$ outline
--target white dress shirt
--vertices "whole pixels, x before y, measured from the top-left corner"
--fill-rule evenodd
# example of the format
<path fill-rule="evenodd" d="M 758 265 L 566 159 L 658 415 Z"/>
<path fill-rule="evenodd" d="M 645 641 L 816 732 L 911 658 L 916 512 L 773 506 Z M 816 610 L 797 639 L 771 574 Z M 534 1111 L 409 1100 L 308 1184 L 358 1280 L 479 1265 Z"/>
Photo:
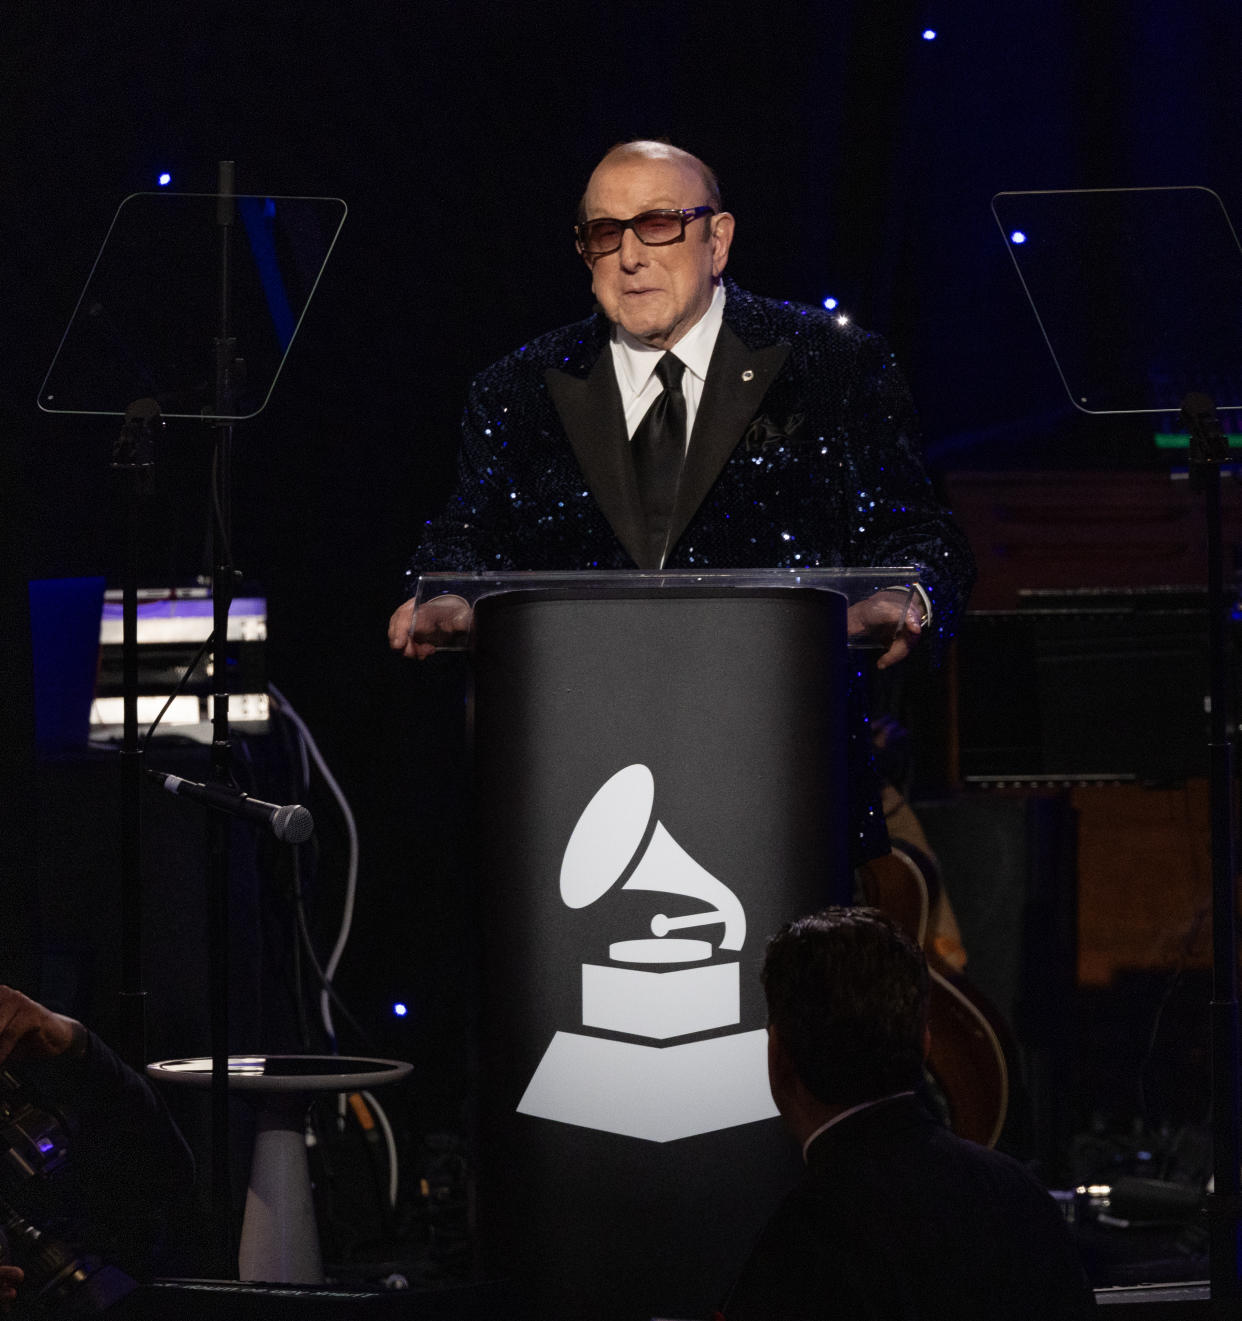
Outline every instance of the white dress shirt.
<path fill-rule="evenodd" d="M 665 350 L 646 346 L 616 324 L 611 339 L 612 360 L 625 414 L 627 433 L 631 439 L 641 420 L 664 388 L 654 370 Z M 686 439 L 687 447 L 703 391 L 709 364 L 723 320 L 725 297 L 723 283 L 718 283 L 707 311 L 669 351 L 685 365 L 681 388 L 686 402 Z"/>
<path fill-rule="evenodd" d="M 809 1149 L 816 1139 L 826 1131 L 850 1116 L 862 1111 L 901 1097 L 909 1097 L 915 1094 L 911 1089 L 858 1104 L 843 1111 L 830 1119 L 812 1132 L 804 1142 L 802 1148 L 802 1156 L 805 1164 Z"/>

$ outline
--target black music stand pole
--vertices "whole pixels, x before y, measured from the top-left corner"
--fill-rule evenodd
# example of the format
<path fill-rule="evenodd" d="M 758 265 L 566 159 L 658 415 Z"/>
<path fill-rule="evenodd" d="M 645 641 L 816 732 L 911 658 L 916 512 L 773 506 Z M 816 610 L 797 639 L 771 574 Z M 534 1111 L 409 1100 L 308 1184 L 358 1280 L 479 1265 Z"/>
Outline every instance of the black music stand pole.
<path fill-rule="evenodd" d="M 212 553 L 213 649 L 211 783 L 227 787 L 232 776 L 227 661 L 228 618 L 234 584 L 234 571 L 231 561 L 231 461 L 233 428 L 231 420 L 236 390 L 235 340 L 231 333 L 231 241 L 235 215 L 234 162 L 219 163 L 217 218 L 219 233 L 219 334 L 215 341 L 216 359 L 215 417 L 215 439 L 212 469 Z M 229 1007 L 229 905 L 231 821 L 225 812 L 210 810 L 207 815 L 208 866 L 207 893 L 212 1074 L 211 1089 L 212 1204 L 216 1242 L 224 1276 L 235 1260 L 229 1154 L 229 1088 L 228 1065 Z"/>
<path fill-rule="evenodd" d="M 1227 443 L 1211 400 L 1204 394 L 1190 394 L 1182 404 L 1182 416 L 1190 432 L 1191 474 L 1204 493 L 1208 564 L 1208 583 L 1210 739 L 1209 746 L 1213 924 L 1212 1075 L 1213 1192 L 1208 1201 L 1212 1314 L 1222 1317 L 1236 1318 L 1242 1296 L 1239 1243 L 1242 1202 L 1240 1191 L 1239 1107 L 1242 1094 L 1239 1079 L 1235 839 L 1233 808 L 1233 751 L 1227 717 L 1229 704 L 1220 500 L 1220 468 L 1227 455 Z"/>
<path fill-rule="evenodd" d="M 138 1071 L 146 1064 L 145 1031 L 145 992 L 142 986 L 142 928 L 141 783 L 143 753 L 138 744 L 137 700 L 138 678 L 137 643 L 137 550 L 142 509 L 152 490 L 156 436 L 163 424 L 158 404 L 150 398 L 132 402 L 113 450 L 111 467 L 123 484 L 122 638 L 123 650 L 123 739 L 120 757 L 121 799 L 121 864 L 120 885 L 121 942 L 120 1042 L 122 1057 Z"/>
<path fill-rule="evenodd" d="M 163 417 L 192 419 L 214 427 L 211 544 L 214 644 L 211 780 L 232 789 L 227 652 L 229 606 L 238 580 L 231 553 L 231 447 L 233 423 L 264 408 L 345 218 L 345 203 L 333 198 L 238 198 L 232 161 L 223 161 L 216 196 L 176 195 L 135 194 L 121 202 L 36 399 L 44 412 L 74 415 L 110 414 L 121 382 L 130 383 L 123 396 L 134 400 L 112 466 L 133 482 L 123 506 L 132 525 L 137 519 L 138 494 L 149 474 L 149 459 L 139 454 L 142 430 Z M 207 933 L 211 1018 L 212 1098 L 212 1189 L 221 1275 L 233 1274 L 229 1146 L 229 873 L 231 834 L 223 809 L 211 811 L 207 824 Z M 137 788 L 141 771 L 135 703 L 126 710 L 122 842 L 125 878 L 122 882 L 125 1052 L 137 1067 L 144 1063 L 142 992 L 135 991 L 141 960 L 140 814 Z M 136 689 L 136 568 L 132 528 L 127 533 L 124 616 L 126 685 L 131 698 Z M 231 328 L 234 320 L 261 321 L 268 331 L 254 342 L 259 367 L 246 382 Z M 217 286 L 203 286 L 200 254 L 202 237 L 212 218 L 200 203 L 214 203 L 219 255 Z M 215 330 L 215 400 L 203 408 L 199 367 L 204 321 Z M 242 219 L 254 264 L 232 265 L 232 249 L 238 239 L 235 216 Z"/>

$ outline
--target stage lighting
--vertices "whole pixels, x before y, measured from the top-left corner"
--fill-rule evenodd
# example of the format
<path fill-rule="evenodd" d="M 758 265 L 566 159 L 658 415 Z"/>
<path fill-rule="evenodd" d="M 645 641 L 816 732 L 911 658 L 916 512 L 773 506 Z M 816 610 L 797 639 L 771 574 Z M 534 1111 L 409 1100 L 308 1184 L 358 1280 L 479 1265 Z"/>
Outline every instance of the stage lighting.
<path fill-rule="evenodd" d="M 160 173 L 158 177 L 158 184 L 162 187 L 166 187 L 170 185 L 172 180 L 172 175 L 166 171 Z"/>
<path fill-rule="evenodd" d="M 408 1008 L 406 1004 L 401 1002 L 397 1002 L 393 1004 L 393 1012 L 396 1017 L 405 1017 L 408 1013 Z"/>
<path fill-rule="evenodd" d="M 1026 236 L 1024 232 L 1020 230 L 1015 230 L 1010 237 L 1011 242 L 1016 245 L 1020 245 L 1026 243 Z"/>
<path fill-rule="evenodd" d="M 823 305 L 825 309 L 831 311 L 837 308 L 838 304 L 838 300 L 830 296 L 823 299 Z"/>
<path fill-rule="evenodd" d="M 934 29 L 928 28 L 922 32 L 922 39 L 929 42 L 935 40 L 937 36 L 937 32 Z"/>

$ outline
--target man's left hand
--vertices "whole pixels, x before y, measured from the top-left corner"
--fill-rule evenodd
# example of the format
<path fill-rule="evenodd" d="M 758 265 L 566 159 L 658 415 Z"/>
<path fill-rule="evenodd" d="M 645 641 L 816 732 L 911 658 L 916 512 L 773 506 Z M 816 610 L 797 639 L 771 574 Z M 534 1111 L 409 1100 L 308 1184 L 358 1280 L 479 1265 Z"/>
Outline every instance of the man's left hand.
<path fill-rule="evenodd" d="M 900 590 L 884 590 L 850 606 L 847 612 L 847 627 L 850 638 L 862 636 L 881 645 L 887 642 L 887 647 L 876 663 L 878 669 L 887 668 L 905 659 L 916 645 L 925 623 L 924 610 L 921 598 Z"/>

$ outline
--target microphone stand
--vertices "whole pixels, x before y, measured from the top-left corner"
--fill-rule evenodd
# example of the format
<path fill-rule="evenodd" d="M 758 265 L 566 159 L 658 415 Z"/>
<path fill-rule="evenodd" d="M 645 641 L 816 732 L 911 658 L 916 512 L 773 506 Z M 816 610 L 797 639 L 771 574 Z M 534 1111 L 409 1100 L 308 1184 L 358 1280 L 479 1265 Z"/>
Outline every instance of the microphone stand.
<path fill-rule="evenodd" d="M 232 564 L 232 437 L 245 364 L 237 356 L 232 327 L 233 279 L 232 254 L 237 206 L 233 161 L 220 161 L 216 202 L 219 263 L 214 403 L 201 409 L 199 421 L 213 428 L 210 543 L 213 631 L 211 766 L 208 789 L 206 905 L 211 1059 L 211 1225 L 207 1238 L 220 1278 L 236 1277 L 229 1152 L 229 988 L 230 814 L 239 811 L 266 826 L 283 842 L 300 844 L 314 827 L 305 808 L 264 804 L 232 790 L 227 650 L 229 612 L 239 576 Z M 131 403 L 110 466 L 129 483 L 118 506 L 124 510 L 123 553 L 123 746 L 121 758 L 121 871 L 120 886 L 122 982 L 119 1043 L 126 1059 L 140 1070 L 146 1062 L 144 993 L 141 989 L 142 939 L 141 798 L 144 752 L 138 745 L 137 526 L 142 502 L 150 492 L 155 434 L 162 425 L 159 407 L 152 398 Z M 314 277 L 298 302 L 299 314 L 288 327 L 282 324 L 288 301 L 275 250 L 276 232 L 261 231 L 260 275 L 270 299 L 280 293 L 281 364 L 344 219 L 345 209 L 340 199 L 285 199 L 292 202 L 329 203 L 323 215 L 310 211 L 308 224 L 337 222 L 321 254 L 312 245 L 296 262 L 299 277 Z M 95 292 L 102 278 L 98 259 L 41 388 L 39 406 L 49 412 L 82 413 L 99 410 L 60 405 L 61 376 L 78 374 L 77 355 L 98 353 Z M 138 366 L 140 379 L 156 379 L 120 342 L 105 316 L 102 326 L 113 349 L 121 349 L 125 371 Z M 173 384 L 184 375 L 175 357 L 165 366 Z M 120 208 L 112 225 L 118 236 L 126 234 Z M 197 285 L 183 295 L 187 306 L 197 305 Z M 181 260 L 175 249 L 163 254 L 157 241 L 152 248 L 167 259 Z M 177 386 L 172 397 L 182 399 L 186 391 Z M 318 255 L 318 270 L 307 262 Z M 112 252 L 125 246 L 119 237 Z M 143 241 L 161 234 L 135 236 Z"/>
<path fill-rule="evenodd" d="M 222 1278 L 233 1278 L 235 1259 L 229 1153 L 229 1077 L 228 1073 L 230 820 L 222 811 L 207 812 L 207 897 L 211 1058 L 211 1200 Z M 213 617 L 211 782 L 225 787 L 230 783 L 231 755 L 227 661 L 228 618 L 235 578 L 231 557 L 231 471 L 233 422 L 219 419 L 214 424 L 211 542 Z M 219 234 L 219 334 L 216 339 L 215 417 L 224 420 L 232 416 L 237 382 L 236 342 L 231 333 L 231 242 L 235 215 L 234 162 L 220 161 L 218 178 L 217 223 Z"/>
<path fill-rule="evenodd" d="M 1211 400 L 1204 394 L 1189 394 L 1182 404 L 1182 417 L 1190 432 L 1190 463 L 1192 478 L 1204 493 L 1208 564 L 1209 699 L 1210 703 L 1209 767 L 1212 869 L 1213 997 L 1211 1006 L 1212 1076 L 1213 1194 L 1208 1198 L 1210 1287 L 1213 1316 L 1236 1318 L 1242 1295 L 1239 1231 L 1241 1219 L 1239 1109 L 1240 1103 L 1238 1013 L 1233 749 L 1228 726 L 1228 681 L 1220 499 L 1220 469 L 1227 456 L 1227 443 Z"/>
<path fill-rule="evenodd" d="M 138 742 L 137 701 L 138 675 L 137 650 L 137 548 L 142 509 L 153 488 L 155 437 L 163 426 L 159 405 L 152 398 L 132 402 L 112 452 L 111 469 L 124 480 L 122 585 L 123 739 L 120 760 L 121 783 L 120 854 L 121 988 L 120 993 L 120 1055 L 139 1072 L 146 1063 L 145 992 L 142 988 L 142 927 L 141 796 L 142 754 Z"/>

